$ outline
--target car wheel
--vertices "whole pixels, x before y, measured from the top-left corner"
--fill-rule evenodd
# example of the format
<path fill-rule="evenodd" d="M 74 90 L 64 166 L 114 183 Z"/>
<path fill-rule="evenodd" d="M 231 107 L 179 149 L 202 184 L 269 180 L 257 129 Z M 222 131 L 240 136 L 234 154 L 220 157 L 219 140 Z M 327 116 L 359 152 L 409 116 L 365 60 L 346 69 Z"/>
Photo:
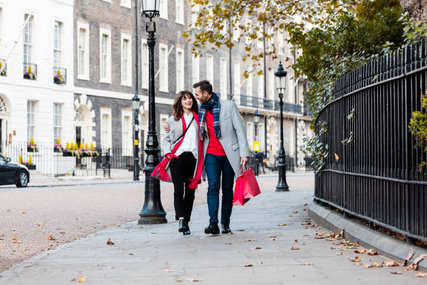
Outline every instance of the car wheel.
<path fill-rule="evenodd" d="M 18 181 L 16 185 L 18 187 L 26 187 L 28 183 L 28 173 L 25 171 L 21 171 L 19 174 Z"/>

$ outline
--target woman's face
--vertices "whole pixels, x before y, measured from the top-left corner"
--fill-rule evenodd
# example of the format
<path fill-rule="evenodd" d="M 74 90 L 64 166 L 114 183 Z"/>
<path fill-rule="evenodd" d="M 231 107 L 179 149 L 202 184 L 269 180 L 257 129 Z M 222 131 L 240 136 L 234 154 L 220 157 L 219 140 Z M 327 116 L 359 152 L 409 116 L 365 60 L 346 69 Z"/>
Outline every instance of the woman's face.
<path fill-rule="evenodd" d="M 190 110 L 192 109 L 193 101 L 193 100 L 190 95 L 184 95 L 181 100 L 181 103 L 184 110 Z"/>

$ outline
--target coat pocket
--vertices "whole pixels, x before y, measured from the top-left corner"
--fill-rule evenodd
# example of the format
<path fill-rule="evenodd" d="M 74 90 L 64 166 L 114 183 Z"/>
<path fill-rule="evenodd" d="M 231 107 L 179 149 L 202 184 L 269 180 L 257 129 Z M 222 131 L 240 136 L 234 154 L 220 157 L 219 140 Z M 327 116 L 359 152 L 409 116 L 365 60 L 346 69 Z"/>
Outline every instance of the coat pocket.
<path fill-rule="evenodd" d="M 238 149 L 239 149 L 239 144 L 237 143 L 232 146 L 232 150 L 235 151 Z"/>

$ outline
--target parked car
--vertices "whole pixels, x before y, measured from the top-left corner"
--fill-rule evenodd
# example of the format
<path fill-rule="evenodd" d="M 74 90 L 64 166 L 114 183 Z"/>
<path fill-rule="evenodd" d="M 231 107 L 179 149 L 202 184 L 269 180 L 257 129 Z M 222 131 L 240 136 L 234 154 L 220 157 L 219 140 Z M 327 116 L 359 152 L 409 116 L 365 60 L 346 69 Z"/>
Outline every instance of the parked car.
<path fill-rule="evenodd" d="M 24 165 L 17 163 L 13 163 L 9 157 L 5 157 L 0 153 L 0 185 L 14 184 L 18 187 L 27 187 L 30 177 L 28 168 Z"/>

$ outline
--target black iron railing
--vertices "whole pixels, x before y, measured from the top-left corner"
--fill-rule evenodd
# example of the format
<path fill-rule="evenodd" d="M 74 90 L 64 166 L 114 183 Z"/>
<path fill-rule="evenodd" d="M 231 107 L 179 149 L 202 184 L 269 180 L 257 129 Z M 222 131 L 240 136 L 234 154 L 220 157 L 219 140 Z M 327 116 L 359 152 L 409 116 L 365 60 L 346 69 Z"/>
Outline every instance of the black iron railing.
<path fill-rule="evenodd" d="M 296 104 L 284 102 L 283 109 L 284 112 L 287 113 L 303 114 L 302 111 L 302 106 L 298 104 Z M 280 101 L 275 101 L 275 109 L 276 111 L 280 111 Z"/>
<path fill-rule="evenodd" d="M 318 115 L 316 122 L 316 131 L 319 132 L 320 124 L 326 122 L 328 131 L 320 137 L 329 148 L 329 155 L 321 175 L 315 178 L 315 199 L 333 206 L 345 212 L 392 230 L 411 238 L 427 241 L 427 176 L 420 173 L 417 167 L 421 158 L 426 159 L 426 153 L 414 147 L 416 142 L 408 130 L 408 125 L 413 111 L 421 108 L 421 94 L 425 94 L 427 87 L 427 50 L 426 40 L 406 47 L 393 53 L 374 60 L 344 76 L 336 82 L 332 100 L 325 105 Z"/>

